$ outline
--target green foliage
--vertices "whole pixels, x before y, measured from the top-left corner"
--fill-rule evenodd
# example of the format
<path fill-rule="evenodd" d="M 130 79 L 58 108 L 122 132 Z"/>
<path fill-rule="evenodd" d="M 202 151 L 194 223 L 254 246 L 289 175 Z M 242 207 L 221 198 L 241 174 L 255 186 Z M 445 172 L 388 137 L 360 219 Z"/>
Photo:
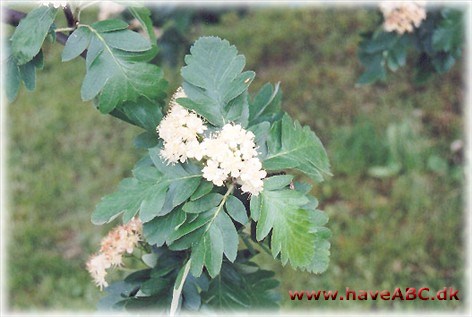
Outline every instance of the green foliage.
<path fill-rule="evenodd" d="M 114 283 L 106 288 L 107 295 L 100 300 L 98 307 L 99 310 L 108 311 L 112 310 L 119 311 L 147 310 L 160 311 L 166 311 L 171 302 L 173 285 L 179 280 L 179 272 L 184 260 L 181 253 L 172 252 L 166 249 L 160 249 L 158 253 L 155 253 L 157 266 L 135 272 L 129 275 L 122 281 Z M 208 289 L 208 279 L 205 275 L 197 279 L 191 276 L 185 281 L 183 288 L 183 294 L 180 305 L 187 310 L 197 310 L 200 306 L 201 301 L 199 291 Z"/>
<path fill-rule="evenodd" d="M 120 184 L 118 190 L 114 193 L 105 197 L 97 206 L 92 216 L 93 223 L 98 224 L 102 224 L 110 221 L 123 212 L 123 221 L 126 223 L 136 215 L 139 210 L 140 219 L 145 223 L 160 215 L 166 215 L 175 207 L 179 205 L 190 197 L 197 188 L 200 182 L 201 174 L 197 167 L 188 164 L 180 165 L 166 166 L 161 160 L 157 149 L 152 147 L 149 151 L 153 166 L 147 164 L 139 165 L 133 170 L 134 177 L 125 179 Z"/>
<path fill-rule="evenodd" d="M 175 309 L 188 274 L 196 278 L 206 274 L 219 281 L 210 283 L 210 292 L 219 292 L 230 284 L 241 283 L 226 276 L 220 277 L 224 256 L 231 264 L 237 260 L 239 240 L 237 226 L 248 224 L 249 203 L 244 204 L 241 189 L 231 182 L 224 188 L 217 188 L 202 179 L 198 166 L 190 162 L 166 166 L 160 154 L 162 144 L 149 148 L 149 158 L 145 157 L 135 166 L 133 178 L 125 179 L 115 193 L 105 197 L 97 207 L 92 218 L 93 222 L 99 224 L 110 221 L 124 211 L 123 221 L 127 222 L 139 212 L 139 217 L 144 224 L 144 240 L 155 246 L 186 254 L 189 260 L 181 269 L 172 295 L 171 312 Z M 237 54 L 237 50 L 226 41 L 215 37 L 203 37 L 195 42 L 182 70 L 182 75 L 185 80 L 183 86 L 188 98 L 181 98 L 176 101 L 201 115 L 216 127 L 231 121 L 240 123 L 244 126 L 251 122 L 250 127 L 262 149 L 265 169 L 278 171 L 289 168 L 295 168 L 305 173 L 316 181 L 322 181 L 324 176 L 329 174 L 329 165 L 326 153 L 319 139 L 308 127 L 303 127 L 288 116 L 281 113 L 279 85 L 266 84 L 252 100 L 250 112 L 247 89 L 254 76 L 254 72 L 242 72 L 246 58 Z M 307 195 L 307 186 L 297 185 L 300 189 L 288 188 L 293 180 L 293 176 L 274 176 L 265 181 L 266 188 L 257 196 L 252 196 L 250 203 L 252 220 L 257 222 L 255 236 L 258 242 L 270 236 L 272 253 L 275 259 L 279 254 L 283 265 L 290 261 L 293 267 L 319 273 L 327 268 L 329 253 L 329 230 L 323 227 L 327 220 L 323 213 L 316 210 L 317 200 Z M 224 294 L 222 298 L 211 298 L 207 303 L 219 307 L 224 302 L 234 306 L 226 297 L 232 298 L 232 294 Z M 252 293 L 248 291 L 235 301 L 242 307 L 250 307 L 257 304 L 246 298 Z M 247 283 L 252 287 L 253 279 L 265 274 L 260 272 L 247 277 Z M 141 147 L 148 147 L 147 137 L 141 136 L 138 141 Z M 262 304 L 272 298 L 261 289 Z M 119 28 L 118 24 L 108 22 L 104 29 Z M 145 293 L 147 283 L 140 290 Z M 157 283 L 159 292 L 163 283 Z"/>
<path fill-rule="evenodd" d="M 212 124 L 218 126 L 223 126 L 225 122 L 229 119 L 236 122 L 240 122 L 245 126 L 247 122 L 248 107 L 244 94 L 254 78 L 255 73 L 250 71 L 242 72 L 245 65 L 245 58 L 241 55 L 237 55 L 237 49 L 229 44 L 229 42 L 215 37 L 204 37 L 195 42 L 190 51 L 192 53 L 185 57 L 186 66 L 182 68 L 183 87 L 188 99 L 178 100 L 179 103 L 185 107 L 195 111 L 203 116 Z M 235 111 L 239 117 L 231 118 L 227 118 L 230 111 Z"/>
<path fill-rule="evenodd" d="M 280 296 L 273 290 L 280 284 L 274 278 L 274 272 L 262 270 L 254 263 L 249 261 L 250 257 L 240 255 L 241 260 L 234 263 L 224 262 L 219 278 L 211 279 L 205 274 L 197 278 L 191 275 L 187 276 L 182 288 L 182 296 L 179 302 L 179 308 L 188 311 L 195 311 L 201 308 L 205 309 L 232 310 L 269 308 L 274 309 Z M 168 311 L 173 286 L 180 284 L 182 276 L 181 268 L 184 262 L 183 254 L 161 248 L 156 254 L 156 264 L 147 269 L 137 271 L 129 275 L 122 281 L 111 284 L 106 290 L 107 295 L 100 300 L 98 308 L 102 311 L 132 311 L 139 310 Z"/>
<path fill-rule="evenodd" d="M 137 33 L 127 29 L 128 25 L 120 20 L 106 20 L 89 25 L 79 26 L 69 38 L 64 49 L 63 61 L 68 61 L 78 56 L 87 48 L 87 55 L 86 61 L 87 73 L 82 84 L 81 95 L 84 101 L 90 100 L 98 96 L 98 108 L 103 113 L 108 113 L 124 102 L 136 102 L 140 96 L 151 101 L 162 96 L 165 87 L 162 73 L 157 66 L 145 63 L 149 59 L 148 52 L 154 48 L 149 41 Z"/>
<path fill-rule="evenodd" d="M 286 114 L 281 120 L 274 123 L 271 128 L 267 141 L 268 153 L 263 162 L 263 166 L 268 170 L 278 170 L 290 168 L 294 168 L 299 170 L 306 174 L 315 181 L 319 182 L 323 181 L 325 175 L 330 175 L 328 158 L 324 149 L 320 141 L 314 132 L 308 127 L 302 127 L 298 122 L 294 121 Z"/>
<path fill-rule="evenodd" d="M 42 69 L 44 65 L 43 56 L 42 50 L 33 58 L 33 59 L 22 65 L 18 65 L 17 61 L 13 55 L 9 55 L 6 60 L 6 73 L 5 77 L 6 85 L 6 95 L 9 102 L 13 102 L 17 97 L 21 82 L 23 82 L 26 88 L 31 91 L 35 90 L 36 83 L 36 69 Z"/>
<path fill-rule="evenodd" d="M 405 65 L 408 52 L 414 49 L 417 53 L 417 61 L 416 66 L 417 70 L 416 81 L 421 82 L 430 77 L 432 73 L 445 73 L 453 66 L 462 53 L 464 27 L 463 14 L 460 10 L 445 7 L 439 10 L 435 8 L 427 11 L 427 18 L 411 33 L 406 33 L 399 35 L 394 32 L 385 32 L 380 27 L 374 32 L 370 32 L 363 35 L 363 39 L 359 45 L 358 56 L 365 69 L 364 73 L 358 79 L 358 84 L 369 84 L 379 80 L 386 80 L 387 68 L 394 72 Z"/>
<path fill-rule="evenodd" d="M 51 28 L 54 28 L 54 20 L 57 13 L 56 9 L 46 6 L 42 6 L 29 12 L 25 18 L 21 20 L 10 40 L 8 47 L 8 53 L 5 60 L 6 68 L 6 94 L 9 102 L 13 102 L 17 96 L 21 82 L 23 82 L 26 88 L 31 91 L 35 89 L 36 69 L 43 69 L 43 54 L 41 48 Z"/>
<path fill-rule="evenodd" d="M 232 264 L 224 261 L 219 278 L 210 280 L 207 292 L 202 297 L 204 304 L 210 307 L 222 310 L 261 309 L 273 309 L 278 307 L 279 295 L 273 290 L 279 285 L 278 281 L 274 279 L 274 273 L 269 271 L 259 269 L 254 263 L 250 262 Z"/>
<path fill-rule="evenodd" d="M 283 266 L 290 260 L 291 266 L 295 268 L 300 267 L 311 271 L 314 270 L 319 273 L 325 270 L 327 266 L 323 266 L 320 271 L 316 270 L 319 267 L 311 267 L 312 263 L 320 261 L 326 261 L 327 254 L 320 255 L 324 260 L 317 259 L 319 255 L 313 247 L 315 244 L 320 247 L 321 240 L 329 238 L 329 235 L 322 235 L 323 239 L 315 240 L 320 237 L 320 227 L 326 223 L 327 219 L 320 221 L 318 214 L 320 212 L 313 210 L 317 207 L 317 203 L 310 205 L 310 199 L 303 192 L 286 188 L 291 181 L 292 176 L 275 176 L 265 180 L 265 190 L 258 196 L 251 197 L 251 217 L 257 222 L 256 231 L 256 238 L 260 241 L 264 239 L 272 229 L 271 242 L 271 249 L 274 259 L 280 254 Z"/>
<path fill-rule="evenodd" d="M 40 51 L 44 41 L 50 30 L 50 29 L 54 22 L 57 13 L 57 9 L 47 6 L 41 6 L 29 12 L 25 18 L 21 20 L 12 37 L 11 38 L 11 47 L 12 55 L 16 60 L 18 65 L 24 65 L 33 59 Z"/>
<path fill-rule="evenodd" d="M 160 154 L 162 144 L 155 141 L 155 129 L 162 117 L 161 108 L 166 86 L 160 69 L 149 62 L 157 53 L 149 10 L 131 7 L 130 12 L 141 24 L 148 33 L 149 40 L 128 28 L 128 24 L 120 20 L 108 20 L 87 24 L 77 23 L 67 40 L 62 55 L 63 63 L 85 55 L 86 74 L 82 83 L 81 96 L 84 101 L 94 100 L 98 109 L 147 131 L 136 138 L 136 145 L 149 151 L 135 166 L 132 176 L 121 181 L 116 191 L 104 197 L 92 214 L 93 224 L 106 224 L 122 214 L 124 224 L 136 216 L 144 223 L 142 249 L 147 252 L 142 259 L 151 269 L 138 271 L 109 288 L 109 295 L 100 303 L 103 308 L 123 309 L 169 307 L 172 315 L 177 308 L 199 309 L 202 302 L 201 293 L 208 291 L 203 301 L 210 307 L 242 307 L 273 306 L 276 301 L 271 290 L 278 284 L 272 278 L 273 274 L 259 269 L 248 261 L 247 252 L 252 256 L 256 253 L 242 229 L 251 221 L 255 229 L 253 242 L 261 241 L 270 234 L 271 247 L 274 258 L 280 257 L 282 263 L 313 272 L 320 272 L 326 269 L 329 253 L 329 230 L 323 227 L 328 218 L 316 209 L 318 202 L 308 194 L 310 186 L 297 184 L 295 190 L 292 176 L 275 176 L 266 180 L 267 189 L 250 200 L 234 180 L 228 180 L 224 187 L 217 188 L 202 179 L 200 163 L 188 162 L 166 165 Z M 326 153 L 320 141 L 308 127 L 303 127 L 281 111 L 281 93 L 278 85 L 267 84 L 251 99 L 248 88 L 256 74 L 251 71 L 243 71 L 246 61 L 228 41 L 215 37 L 202 37 L 193 45 L 182 69 L 183 85 L 187 97 L 176 101 L 207 119 L 213 130 L 229 122 L 236 122 L 254 133 L 266 169 L 278 171 L 294 167 L 319 182 L 330 172 Z M 56 11 L 46 6 L 32 11 L 12 36 L 12 52 L 8 60 L 8 74 L 11 78 L 8 95 L 11 100 L 17 95 L 21 80 L 29 90 L 35 87 L 35 69 L 42 66 L 41 47 L 54 22 Z M 248 251 L 238 252 L 240 233 L 244 238 Z M 229 287 L 245 288 L 236 296 L 225 290 Z M 40 25 L 36 32 L 22 34 L 35 23 Z M 20 43 L 27 48 L 20 50 Z"/>

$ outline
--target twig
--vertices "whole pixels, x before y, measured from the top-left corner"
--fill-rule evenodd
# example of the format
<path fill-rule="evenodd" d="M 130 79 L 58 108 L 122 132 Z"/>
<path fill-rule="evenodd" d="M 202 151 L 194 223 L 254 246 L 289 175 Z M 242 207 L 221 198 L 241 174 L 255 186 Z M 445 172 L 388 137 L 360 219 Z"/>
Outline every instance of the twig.
<path fill-rule="evenodd" d="M 68 4 L 64 7 L 63 11 L 66 18 L 67 22 L 69 28 L 75 28 L 77 22 L 71 10 L 70 4 Z"/>
<path fill-rule="evenodd" d="M 21 19 L 23 19 L 26 15 L 25 13 L 4 7 L 3 10 L 3 17 L 4 21 L 3 22 L 11 25 L 17 27 Z"/>

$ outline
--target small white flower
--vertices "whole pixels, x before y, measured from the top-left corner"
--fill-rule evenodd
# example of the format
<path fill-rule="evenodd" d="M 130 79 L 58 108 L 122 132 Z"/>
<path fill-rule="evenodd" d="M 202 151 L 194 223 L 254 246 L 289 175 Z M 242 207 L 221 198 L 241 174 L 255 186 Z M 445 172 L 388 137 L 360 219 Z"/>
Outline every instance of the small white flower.
<path fill-rule="evenodd" d="M 193 140 L 186 143 L 186 154 L 188 158 L 193 158 L 199 161 L 202 160 L 204 154 L 203 151 L 201 144 L 197 141 L 199 140 Z"/>
<path fill-rule="evenodd" d="M 203 177 L 212 182 L 217 186 L 221 186 L 224 180 L 230 177 L 235 178 L 238 183 L 242 185 L 241 189 L 254 195 L 258 195 L 263 189 L 263 183 L 262 179 L 266 176 L 266 172 L 262 169 L 262 165 L 257 156 L 258 155 L 254 141 L 255 136 L 252 132 L 247 131 L 237 124 L 226 124 L 221 131 L 210 138 L 204 139 L 201 145 L 204 155 L 208 160 L 203 170 L 204 172 Z"/>
<path fill-rule="evenodd" d="M 169 163 L 184 162 L 189 158 L 195 158 L 200 161 L 203 156 L 202 151 L 197 148 L 198 138 L 207 128 L 201 118 L 196 114 L 185 109 L 176 102 L 177 99 L 187 97 L 181 87 L 174 94 L 170 102 L 170 108 L 165 118 L 163 118 L 156 130 L 164 142 L 161 152 L 161 156 Z"/>
<path fill-rule="evenodd" d="M 206 162 L 206 166 L 202 169 L 203 175 L 204 178 L 218 186 L 222 186 L 227 177 L 228 177 L 224 170 L 219 167 L 219 163 L 213 160 L 209 160 Z"/>

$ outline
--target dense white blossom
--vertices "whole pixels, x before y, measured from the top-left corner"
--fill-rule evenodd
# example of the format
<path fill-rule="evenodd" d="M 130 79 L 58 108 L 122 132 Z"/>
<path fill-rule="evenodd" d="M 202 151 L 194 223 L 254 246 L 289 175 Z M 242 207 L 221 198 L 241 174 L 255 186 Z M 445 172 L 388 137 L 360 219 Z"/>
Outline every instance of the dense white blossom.
<path fill-rule="evenodd" d="M 255 135 L 250 131 L 245 130 L 241 125 L 229 123 L 223 126 L 221 130 L 214 133 L 207 138 L 203 134 L 207 129 L 202 119 L 196 114 L 185 109 L 175 101 L 179 98 L 187 97 L 180 87 L 172 97 L 168 113 L 158 126 L 157 131 L 160 137 L 164 142 L 160 154 L 169 163 L 184 162 L 188 159 L 195 159 L 203 162 L 202 174 L 204 178 L 217 186 L 223 186 L 224 182 L 230 178 L 240 184 L 243 191 L 257 196 L 263 189 L 263 179 L 266 175 L 258 156 L 257 148 L 254 141 Z"/>
<path fill-rule="evenodd" d="M 202 160 L 203 154 L 199 144 L 198 135 L 203 133 L 207 128 L 201 118 L 193 112 L 191 112 L 179 105 L 176 101 L 179 98 L 185 98 L 186 96 L 182 88 L 179 88 L 172 97 L 168 114 L 163 119 L 157 128 L 157 132 L 164 142 L 164 146 L 161 152 L 162 157 L 169 163 L 184 162 L 189 158 L 194 158 L 198 160 Z"/>
<path fill-rule="evenodd" d="M 414 29 L 414 27 L 419 27 L 421 23 L 426 18 L 425 1 L 408 1 L 410 2 L 385 1 L 380 4 L 380 9 L 384 17 L 384 22 L 383 26 L 386 32 L 390 32 L 394 31 L 400 34 L 407 32 L 411 33 Z"/>
<path fill-rule="evenodd" d="M 107 269 L 123 265 L 122 264 L 122 258 L 125 253 L 131 254 L 140 239 L 142 231 L 142 222 L 138 219 L 134 217 L 128 224 L 117 227 L 110 231 L 106 237 L 102 239 L 101 244 L 100 251 L 89 259 L 86 265 L 88 271 L 94 280 L 97 286 L 101 288 L 109 286 L 105 278 L 107 274 Z"/>
<path fill-rule="evenodd" d="M 255 136 L 251 131 L 247 131 L 239 125 L 230 124 L 226 124 L 219 133 L 212 137 L 204 140 L 201 145 L 204 155 L 207 159 L 205 167 L 203 169 L 203 177 L 218 186 L 222 186 L 224 180 L 230 177 L 235 178 L 238 183 L 242 185 L 241 189 L 252 194 L 257 196 L 263 188 L 263 183 L 262 179 L 266 176 L 266 172 L 262 169 L 262 165 L 257 156 L 258 155 L 254 141 Z"/>

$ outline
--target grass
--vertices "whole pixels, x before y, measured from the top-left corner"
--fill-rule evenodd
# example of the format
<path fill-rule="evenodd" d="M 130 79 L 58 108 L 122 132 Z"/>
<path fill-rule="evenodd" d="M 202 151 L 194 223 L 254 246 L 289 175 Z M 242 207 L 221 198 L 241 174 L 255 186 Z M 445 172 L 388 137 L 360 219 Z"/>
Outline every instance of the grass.
<path fill-rule="evenodd" d="M 314 187 L 313 192 L 330 218 L 329 227 L 333 232 L 330 268 L 322 275 L 313 275 L 282 267 L 270 257 L 260 255 L 257 260 L 263 267 L 275 270 L 282 283 L 280 289 L 283 309 L 449 309 L 461 309 L 462 301 L 410 302 L 358 301 L 289 301 L 288 290 L 331 289 L 392 290 L 397 287 L 428 287 L 434 290 L 452 286 L 460 290 L 459 297 L 465 298 L 464 263 L 463 163 L 461 154 L 451 152 L 450 143 L 463 137 L 463 82 L 460 63 L 453 70 L 420 86 L 413 84 L 412 64 L 390 76 L 386 83 L 356 88 L 355 82 L 361 71 L 356 55 L 359 34 L 373 24 L 375 16 L 366 9 L 290 9 L 258 8 L 243 16 L 231 12 L 224 15 L 219 25 L 201 25 L 193 29 L 191 35 L 195 39 L 201 35 L 217 35 L 227 39 L 246 55 L 247 67 L 256 71 L 257 77 L 251 88 L 253 93 L 264 83 L 281 81 L 284 94 L 284 109 L 303 123 L 311 126 L 324 143 L 331 161 L 334 177 Z M 90 214 L 100 197 L 112 191 L 122 177 L 128 175 L 139 154 L 133 149 L 132 140 L 139 130 L 110 117 L 101 115 L 88 103 L 81 103 L 79 93 L 84 66 L 81 60 L 60 64 L 60 46 L 47 47 L 45 69 L 38 73 L 38 87 L 32 94 L 22 91 L 16 102 L 8 106 L 8 191 L 9 195 L 8 268 L 8 300 L 13 310 L 93 310 L 99 294 L 84 269 L 84 261 L 96 250 L 99 240 L 108 228 L 96 227 L 90 223 Z M 371 168 L 389 166 L 392 162 L 400 164 L 400 169 L 387 178 L 372 177 Z M 386 132 L 408 124 L 411 129 L 393 139 Z M 180 85 L 174 70 L 167 69 L 171 88 Z"/>

